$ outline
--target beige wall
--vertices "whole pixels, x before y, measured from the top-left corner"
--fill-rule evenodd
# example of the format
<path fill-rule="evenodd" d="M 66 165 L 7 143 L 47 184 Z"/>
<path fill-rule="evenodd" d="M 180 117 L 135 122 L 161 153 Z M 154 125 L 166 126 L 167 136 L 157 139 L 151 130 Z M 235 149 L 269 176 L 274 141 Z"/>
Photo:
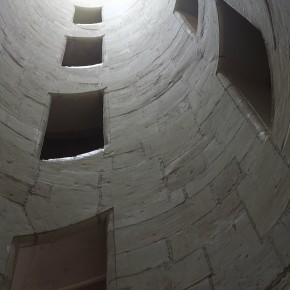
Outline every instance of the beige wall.
<path fill-rule="evenodd" d="M 197 33 L 192 35 L 179 17 L 173 14 L 175 0 L 78 1 L 60 0 L 49 1 L 11 0 L 0 4 L 0 140 L 0 273 L 5 274 L 5 264 L 13 236 L 56 229 L 88 218 L 111 207 L 115 209 L 116 265 L 117 279 L 110 282 L 111 289 L 264 289 L 283 282 L 289 263 L 289 164 L 290 160 L 289 141 L 289 59 L 290 5 L 288 1 L 236 0 L 226 1 L 261 30 L 266 42 L 272 72 L 275 113 L 272 133 L 265 139 L 252 120 L 236 101 L 241 96 L 221 75 L 216 76 L 219 52 L 219 30 L 215 0 L 199 1 L 199 21 Z M 49 93 L 78 93 L 105 89 L 104 105 L 105 137 L 107 144 L 103 151 L 69 160 L 38 161 L 49 107 Z M 76 69 L 61 67 L 66 36 L 104 36 L 104 63 L 93 67 Z M 72 25 L 73 4 L 88 6 L 103 5 L 103 23 L 86 27 Z"/>

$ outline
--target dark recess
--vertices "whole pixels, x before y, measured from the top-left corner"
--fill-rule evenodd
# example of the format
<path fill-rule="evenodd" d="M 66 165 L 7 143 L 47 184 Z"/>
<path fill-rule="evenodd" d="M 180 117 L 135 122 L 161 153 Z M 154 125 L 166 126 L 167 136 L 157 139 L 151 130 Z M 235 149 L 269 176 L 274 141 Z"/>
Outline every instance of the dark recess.
<path fill-rule="evenodd" d="M 218 71 L 225 75 L 241 92 L 251 105 L 253 109 L 270 130 L 272 123 L 272 110 L 273 102 L 272 98 L 271 77 L 266 47 L 263 37 L 261 32 L 246 19 L 224 1 L 220 0 L 218 2 L 218 7 L 220 26 L 220 57 Z"/>
<path fill-rule="evenodd" d="M 96 8 L 92 8 L 80 7 L 76 6 L 75 8 L 75 12 L 74 16 L 73 23 L 78 24 L 90 24 L 101 23 L 102 21 L 102 8 L 100 7 Z"/>
<path fill-rule="evenodd" d="M 67 39 L 65 51 L 63 59 L 62 66 L 88 66 L 102 63 L 102 43 L 103 39 L 102 37 L 92 38 L 68 38 Z"/>
<path fill-rule="evenodd" d="M 198 30 L 197 29 L 198 21 L 198 0 L 178 0 L 176 4 L 175 11 L 179 12 L 185 19 L 194 31 Z"/>
<path fill-rule="evenodd" d="M 96 150 L 104 147 L 103 128 L 103 91 L 98 91 L 96 92 L 78 94 L 55 94 L 51 95 L 51 104 L 47 127 L 42 148 L 41 159 L 52 159 L 57 158 L 70 157 Z"/>

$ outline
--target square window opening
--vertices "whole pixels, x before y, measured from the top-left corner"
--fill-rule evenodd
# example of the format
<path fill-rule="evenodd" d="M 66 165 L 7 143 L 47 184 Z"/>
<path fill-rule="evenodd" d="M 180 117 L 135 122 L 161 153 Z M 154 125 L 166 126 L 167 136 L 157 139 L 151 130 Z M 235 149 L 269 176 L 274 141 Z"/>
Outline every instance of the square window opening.
<path fill-rule="evenodd" d="M 47 125 L 40 158 L 45 160 L 58 158 L 71 157 L 93 151 L 104 147 L 103 126 L 103 91 L 96 91 L 96 92 L 73 94 L 51 94 L 51 103 Z"/>
<path fill-rule="evenodd" d="M 67 39 L 66 46 L 63 59 L 62 66 L 89 66 L 99 64 L 101 64 L 103 59 L 103 52 L 102 48 L 103 42 L 103 37 L 89 38 L 72 38 L 68 37 Z"/>
<path fill-rule="evenodd" d="M 272 124 L 272 109 L 273 105 L 272 92 L 271 75 L 266 46 L 262 33 L 245 18 L 230 6 L 222 0 L 217 1 L 220 26 L 220 55 L 218 71 L 224 75 L 238 88 L 249 103 L 255 112 L 269 130 Z"/>
<path fill-rule="evenodd" d="M 101 7 L 95 8 L 91 8 L 81 7 L 75 6 L 75 12 L 73 20 L 73 23 L 78 24 L 92 24 L 101 23 L 102 21 L 102 9 Z"/>

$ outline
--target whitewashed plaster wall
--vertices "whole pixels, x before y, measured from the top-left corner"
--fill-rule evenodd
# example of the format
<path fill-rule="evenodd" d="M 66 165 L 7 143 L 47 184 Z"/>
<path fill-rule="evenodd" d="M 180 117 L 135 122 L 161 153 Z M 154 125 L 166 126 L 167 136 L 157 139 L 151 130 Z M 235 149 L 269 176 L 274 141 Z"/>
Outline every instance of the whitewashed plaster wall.
<path fill-rule="evenodd" d="M 226 1 L 261 30 L 266 42 L 273 76 L 273 90 L 275 105 L 273 128 L 269 138 L 262 138 L 247 116 L 236 103 L 237 90 L 216 73 L 219 51 L 219 34 L 216 4 L 214 0 L 199 1 L 199 23 L 196 35 L 190 33 L 186 26 L 173 14 L 175 0 L 91 0 L 9 0 L 0 4 L 0 189 L 0 289 L 5 289 L 8 278 L 5 274 L 5 266 L 13 236 L 47 231 L 81 221 L 114 206 L 115 216 L 116 271 L 110 276 L 109 289 L 131 290 L 136 289 L 289 289 L 290 228 L 289 209 L 290 189 L 289 84 L 290 4 L 288 0 L 230 0 Z M 49 93 L 68 93 L 92 91 L 105 88 L 105 136 L 108 142 L 103 151 L 70 160 L 40 161 L 39 157 L 49 105 Z M 85 68 L 69 68 L 61 66 L 66 36 L 104 36 L 104 61 L 102 65 Z M 72 24 L 74 5 L 87 6 L 103 6 L 103 23 L 89 26 Z"/>

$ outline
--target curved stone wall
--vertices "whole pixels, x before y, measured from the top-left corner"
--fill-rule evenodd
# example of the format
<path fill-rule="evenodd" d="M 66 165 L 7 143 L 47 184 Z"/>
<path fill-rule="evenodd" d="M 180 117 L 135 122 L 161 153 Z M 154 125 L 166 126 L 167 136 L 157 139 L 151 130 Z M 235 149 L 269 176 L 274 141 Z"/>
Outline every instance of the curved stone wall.
<path fill-rule="evenodd" d="M 289 218 L 290 180 L 289 169 L 290 155 L 289 120 L 290 116 L 289 95 L 289 61 L 290 5 L 287 0 L 226 1 L 261 31 L 265 39 L 271 71 L 275 113 L 270 136 L 261 134 L 248 111 L 241 109 L 243 104 L 237 103 L 240 93 L 221 74 L 216 74 L 219 57 L 219 28 L 216 2 L 212 0 L 199 1 L 199 20 L 196 34 L 192 33 L 174 12 L 175 0 L 135 0 L 117 1 L 61 0 L 23 1 L 11 0 L 0 5 L 0 50 L 0 136 L 1 140 L 0 155 L 0 236 L 0 284 L 5 290 L 5 266 L 13 236 L 36 233 L 52 230 L 87 219 L 109 208 L 114 207 L 116 271 L 108 285 L 111 289 L 285 289 L 289 272 Z M 49 111 L 50 93 L 81 93 L 105 89 L 104 104 L 105 149 L 78 157 L 61 160 L 40 161 L 39 157 Z M 72 68 L 61 66 L 66 36 L 79 37 L 103 36 L 104 64 L 89 67 Z M 95 25 L 73 25 L 74 5 L 89 7 L 103 6 L 103 22 Z"/>

